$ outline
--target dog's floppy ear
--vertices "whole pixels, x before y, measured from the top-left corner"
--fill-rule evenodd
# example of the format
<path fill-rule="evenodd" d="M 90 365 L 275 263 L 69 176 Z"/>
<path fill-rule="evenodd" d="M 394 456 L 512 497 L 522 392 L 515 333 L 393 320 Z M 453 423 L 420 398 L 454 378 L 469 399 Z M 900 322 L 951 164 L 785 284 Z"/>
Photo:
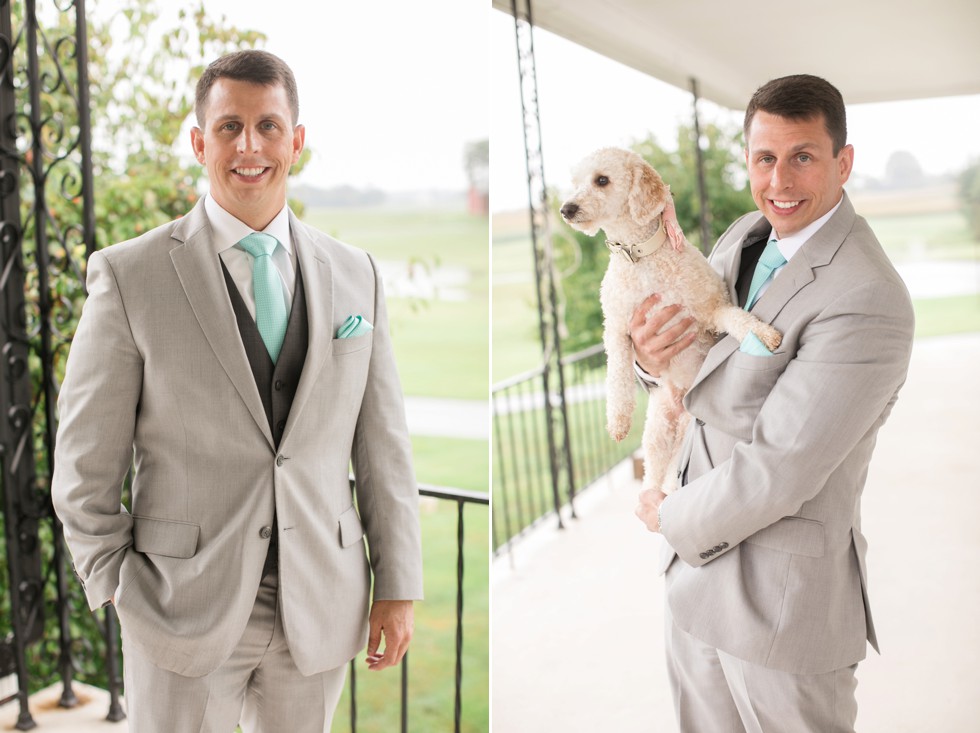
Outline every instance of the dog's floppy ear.
<path fill-rule="evenodd" d="M 668 197 L 667 189 L 662 180 L 653 168 L 641 160 L 637 160 L 632 167 L 632 181 L 628 196 L 628 201 L 631 218 L 638 224 L 643 225 L 650 223 L 660 211 L 666 197 Z"/>
<path fill-rule="evenodd" d="M 677 219 L 676 212 L 672 196 L 670 193 L 669 186 L 666 186 L 666 202 L 663 213 L 663 222 L 669 240 L 673 248 L 678 252 L 684 249 L 684 235 Z"/>

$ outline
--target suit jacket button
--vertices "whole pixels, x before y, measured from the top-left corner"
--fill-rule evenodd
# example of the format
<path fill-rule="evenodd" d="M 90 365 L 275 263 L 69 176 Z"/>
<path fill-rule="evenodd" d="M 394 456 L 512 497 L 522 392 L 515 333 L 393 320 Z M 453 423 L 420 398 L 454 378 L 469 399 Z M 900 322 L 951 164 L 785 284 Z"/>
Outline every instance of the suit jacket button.
<path fill-rule="evenodd" d="M 276 459 L 276 464 L 279 468 L 280 467 L 284 464 L 284 458 L 282 455 L 278 455 Z"/>
<path fill-rule="evenodd" d="M 283 386 L 283 383 L 281 379 L 277 379 L 274 385 L 274 389 L 277 391 L 281 390 Z"/>
<path fill-rule="evenodd" d="M 265 526 L 260 529 L 259 535 L 263 539 L 269 539 L 272 535 L 272 530 L 270 526 Z"/>
<path fill-rule="evenodd" d="M 727 549 L 729 546 L 730 545 L 726 542 L 723 542 L 718 546 L 722 549 Z"/>
<path fill-rule="evenodd" d="M 713 552 L 718 553 L 716 552 L 721 552 L 724 548 L 720 545 L 718 545 L 713 548 Z"/>
<path fill-rule="evenodd" d="M 703 559 L 707 559 L 710 557 L 709 553 L 705 552 L 701 552 L 703 553 L 700 553 L 700 558 Z"/>

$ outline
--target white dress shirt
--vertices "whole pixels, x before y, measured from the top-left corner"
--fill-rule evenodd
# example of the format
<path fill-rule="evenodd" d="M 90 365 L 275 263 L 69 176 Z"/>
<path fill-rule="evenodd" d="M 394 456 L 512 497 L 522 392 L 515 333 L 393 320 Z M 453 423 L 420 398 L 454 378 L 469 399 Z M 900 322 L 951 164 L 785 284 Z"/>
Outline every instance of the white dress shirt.
<path fill-rule="evenodd" d="M 236 244 L 254 230 L 223 209 L 208 193 L 205 200 L 205 209 L 212 231 L 213 245 L 236 285 L 253 319 L 255 318 L 255 301 L 253 289 L 252 270 L 253 257 Z M 284 205 L 279 213 L 263 231 L 277 239 L 280 243 L 271 256 L 282 282 L 287 318 L 290 312 L 293 293 L 295 287 L 296 257 L 290 237 L 288 207 Z"/>
<path fill-rule="evenodd" d="M 834 207 L 824 215 L 811 223 L 795 234 L 789 235 L 777 241 L 777 248 L 788 263 L 793 256 L 803 247 L 808 240 L 814 236 L 833 215 L 837 211 L 843 200 L 843 193 L 840 199 Z M 784 268 L 785 264 L 773 271 L 772 277 L 761 286 L 756 297 L 756 301 L 760 297 Z M 777 236 L 774 228 L 770 233 L 769 239 Z"/>

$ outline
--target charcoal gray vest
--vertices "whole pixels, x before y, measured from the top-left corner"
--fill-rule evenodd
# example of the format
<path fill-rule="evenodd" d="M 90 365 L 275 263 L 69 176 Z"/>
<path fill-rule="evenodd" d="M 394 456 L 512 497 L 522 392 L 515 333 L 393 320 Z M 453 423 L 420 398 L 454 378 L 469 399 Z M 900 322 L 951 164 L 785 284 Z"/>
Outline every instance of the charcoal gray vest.
<path fill-rule="evenodd" d="M 257 327 L 233 279 L 226 268 L 222 266 L 227 287 L 244 347 L 266 414 L 276 447 L 280 442 L 302 371 L 308 347 L 308 317 L 302 275 L 297 263 L 296 281 L 289 319 L 278 361 L 274 365 Z M 265 570 L 269 570 L 277 562 L 277 528 L 275 520 Z"/>

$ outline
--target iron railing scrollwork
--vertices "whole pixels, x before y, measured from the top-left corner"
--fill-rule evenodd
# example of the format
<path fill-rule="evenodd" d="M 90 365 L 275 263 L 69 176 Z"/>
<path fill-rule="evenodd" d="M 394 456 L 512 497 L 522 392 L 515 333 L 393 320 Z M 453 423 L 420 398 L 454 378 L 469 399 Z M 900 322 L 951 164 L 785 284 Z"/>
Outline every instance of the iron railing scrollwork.
<path fill-rule="evenodd" d="M 70 572 L 60 524 L 51 505 L 50 490 L 56 431 L 56 400 L 67 352 L 84 296 L 84 263 L 96 247 L 88 77 L 88 44 L 84 0 L 62 0 L 40 10 L 34 0 L 0 0 L 0 283 L 0 454 L 7 579 L 0 599 L 9 609 L 9 629 L 0 644 L 6 648 L 0 675 L 16 673 L 20 711 L 18 729 L 35 727 L 26 703 L 33 684 L 52 680 L 28 680 L 26 659 L 32 646 L 38 659 L 57 659 L 52 674 L 62 681 L 61 706 L 72 707 L 77 701 L 71 685 L 77 671 L 104 678 L 111 693 L 109 720 L 124 717 L 118 701 L 120 685 L 115 616 L 110 608 L 99 622 L 103 646 L 99 649 L 72 625 L 98 623 L 88 612 L 82 591 Z"/>

